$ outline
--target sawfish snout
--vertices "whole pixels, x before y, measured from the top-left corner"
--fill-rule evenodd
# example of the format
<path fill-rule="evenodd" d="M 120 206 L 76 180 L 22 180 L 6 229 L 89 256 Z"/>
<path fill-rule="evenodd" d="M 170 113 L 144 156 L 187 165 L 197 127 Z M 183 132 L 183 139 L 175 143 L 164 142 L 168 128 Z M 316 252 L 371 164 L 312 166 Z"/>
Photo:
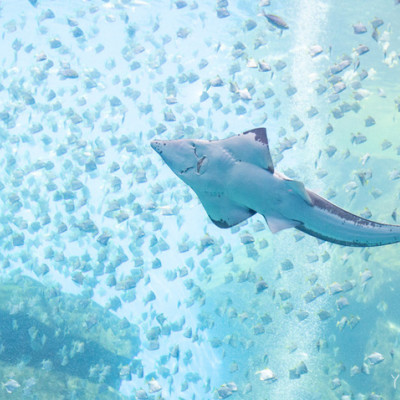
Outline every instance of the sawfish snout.
<path fill-rule="evenodd" d="M 151 143 L 151 147 L 159 154 L 161 155 L 162 153 L 162 149 L 166 144 L 166 142 L 161 140 L 153 140 Z"/>

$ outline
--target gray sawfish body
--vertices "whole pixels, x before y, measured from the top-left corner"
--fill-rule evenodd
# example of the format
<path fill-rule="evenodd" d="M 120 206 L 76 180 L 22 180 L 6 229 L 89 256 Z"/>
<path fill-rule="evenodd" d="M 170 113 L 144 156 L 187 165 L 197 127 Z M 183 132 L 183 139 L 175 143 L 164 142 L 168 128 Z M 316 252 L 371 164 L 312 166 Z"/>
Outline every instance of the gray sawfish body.
<path fill-rule="evenodd" d="M 377 223 L 352 214 L 331 203 L 305 187 L 303 183 L 290 179 L 275 171 L 269 151 L 268 142 L 265 128 L 257 128 L 226 139 L 212 141 L 185 139 L 163 141 L 157 140 L 150 143 L 175 174 L 194 190 L 212 221 L 221 228 L 229 228 L 258 213 L 263 215 L 270 229 L 274 233 L 286 228 L 295 228 L 315 237 L 337 244 L 360 247 L 378 246 L 400 242 L 400 226 Z"/>

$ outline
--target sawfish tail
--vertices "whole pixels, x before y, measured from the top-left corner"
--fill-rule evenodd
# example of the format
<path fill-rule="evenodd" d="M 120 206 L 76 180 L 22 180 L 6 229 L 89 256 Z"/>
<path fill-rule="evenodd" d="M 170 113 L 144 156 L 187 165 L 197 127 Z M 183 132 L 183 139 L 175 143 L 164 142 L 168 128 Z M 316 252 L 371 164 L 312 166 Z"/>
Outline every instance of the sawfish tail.
<path fill-rule="evenodd" d="M 296 226 L 296 229 L 320 239 L 345 246 L 360 247 L 368 247 L 388 245 L 393 243 L 400 242 L 400 226 L 387 224 L 378 223 L 355 215 L 344 210 L 309 190 L 307 192 L 312 200 L 313 206 L 308 208 L 309 215 L 304 219 L 307 223 L 303 222 Z"/>

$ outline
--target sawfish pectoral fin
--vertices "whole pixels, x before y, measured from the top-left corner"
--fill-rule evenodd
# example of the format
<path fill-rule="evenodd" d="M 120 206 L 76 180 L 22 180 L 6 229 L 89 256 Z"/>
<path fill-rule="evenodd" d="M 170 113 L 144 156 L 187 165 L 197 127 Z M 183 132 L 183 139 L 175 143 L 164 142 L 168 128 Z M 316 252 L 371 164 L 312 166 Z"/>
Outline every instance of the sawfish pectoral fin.
<path fill-rule="evenodd" d="M 272 233 L 276 233 L 282 230 L 286 229 L 299 227 L 301 223 L 298 221 L 290 220 L 288 219 L 268 216 L 264 216 L 269 228 Z"/>
<path fill-rule="evenodd" d="M 203 193 L 201 194 L 197 194 L 206 212 L 213 223 L 220 228 L 229 228 L 234 226 L 253 216 L 256 212 L 248 208 L 236 204 L 224 196 L 217 196 Z"/>
<path fill-rule="evenodd" d="M 226 150 L 233 156 L 236 161 L 241 162 L 246 162 L 260 167 L 274 174 L 274 168 L 268 144 L 268 140 L 265 128 L 256 128 L 251 130 L 247 131 L 240 135 L 234 136 L 220 141 L 220 143 L 223 147 Z"/>

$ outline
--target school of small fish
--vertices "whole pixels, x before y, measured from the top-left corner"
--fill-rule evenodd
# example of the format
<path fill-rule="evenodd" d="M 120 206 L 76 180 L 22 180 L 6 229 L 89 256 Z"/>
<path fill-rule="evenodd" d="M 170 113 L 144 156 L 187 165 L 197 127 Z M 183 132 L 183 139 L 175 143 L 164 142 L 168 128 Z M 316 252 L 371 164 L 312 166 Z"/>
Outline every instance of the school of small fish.
<path fill-rule="evenodd" d="M 289 178 L 298 179 L 337 204 L 361 216 L 398 224 L 400 96 L 397 87 L 400 65 L 400 1 L 389 0 L 379 5 L 371 0 L 339 4 L 333 1 L 221 0 L 106 0 L 100 1 L 21 0 L 0 4 L 2 30 L 0 74 L 0 281 L 0 399 L 172 399 L 183 400 L 226 399 L 393 399 L 398 396 L 396 382 L 400 372 L 400 319 L 398 314 L 400 274 L 399 247 L 365 249 L 341 248 L 290 230 L 272 236 L 259 215 L 223 232 L 209 221 L 195 195 L 168 170 L 149 145 L 153 138 L 221 139 L 261 125 L 267 127 L 273 161 Z"/>

